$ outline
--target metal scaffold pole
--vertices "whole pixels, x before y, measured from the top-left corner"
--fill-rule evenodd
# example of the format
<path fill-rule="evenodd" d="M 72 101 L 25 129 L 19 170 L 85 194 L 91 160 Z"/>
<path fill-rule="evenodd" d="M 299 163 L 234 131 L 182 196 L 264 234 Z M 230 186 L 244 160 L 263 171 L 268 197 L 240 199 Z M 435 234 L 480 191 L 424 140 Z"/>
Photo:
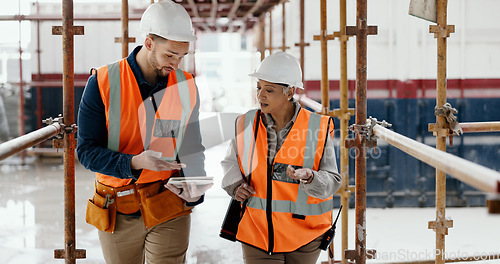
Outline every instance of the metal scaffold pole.
<path fill-rule="evenodd" d="M 366 158 L 367 148 L 376 146 L 376 141 L 368 140 L 367 135 L 363 128 L 366 124 L 367 110 L 367 35 L 377 35 L 377 26 L 368 26 L 367 21 L 367 0 L 357 0 L 356 8 L 357 12 L 356 26 L 350 26 L 346 27 L 346 35 L 356 35 L 356 113 L 355 124 L 353 127 L 355 134 L 355 138 L 350 140 L 345 141 L 346 147 L 354 147 L 356 151 L 355 164 L 355 219 L 355 250 L 349 250 L 345 252 L 347 259 L 354 259 L 357 264 L 364 264 L 368 255 L 371 259 L 375 255 L 374 250 L 370 250 L 367 255 L 366 243 Z"/>
<path fill-rule="evenodd" d="M 321 113 L 328 115 L 330 114 L 329 97 L 329 89 L 328 68 L 328 64 L 327 41 L 333 39 L 333 35 L 327 35 L 327 0 L 321 0 L 320 5 L 320 9 L 321 13 L 320 18 L 320 22 L 321 28 L 320 35 L 314 35 L 313 40 L 321 42 L 321 71 L 322 75 L 321 80 L 321 96 L 322 108 Z"/>
<path fill-rule="evenodd" d="M 348 218 L 349 198 L 351 195 L 351 191 L 349 185 L 349 159 L 348 150 L 345 145 L 345 141 L 348 135 L 348 128 L 350 117 L 355 112 L 348 110 L 348 90 L 347 67 L 347 45 L 348 37 L 346 34 L 346 0 L 340 0 L 340 30 L 338 38 L 340 43 L 340 110 L 337 116 L 340 121 L 340 140 L 341 144 L 340 151 L 340 170 L 342 177 L 342 181 L 341 190 L 339 190 L 341 198 L 341 204 L 344 209 L 341 214 L 342 227 L 341 232 L 341 252 L 345 252 L 348 248 Z M 341 260 L 342 264 L 348 264 L 344 254 L 341 254 Z"/>
<path fill-rule="evenodd" d="M 268 12 L 269 16 L 269 44 L 268 48 L 269 52 L 269 55 L 271 55 L 273 51 L 273 42 L 272 38 L 273 32 L 272 34 L 273 23 L 272 14 L 272 10 L 271 10 Z"/>
<path fill-rule="evenodd" d="M 19 84 L 19 111 L 18 115 L 19 125 L 19 136 L 21 136 L 25 134 L 25 124 L 26 118 L 24 108 L 24 104 L 25 98 L 24 100 L 23 83 L 23 71 L 22 52 L 23 54 L 21 36 L 23 35 L 21 34 L 22 28 L 22 21 L 20 17 L 19 19 L 19 76 L 20 79 Z M 21 163 L 23 163 L 24 165 L 25 157 L 25 151 L 22 151 L 20 156 L 21 158 Z M 21 14 L 20 4 L 20 0 L 19 3 L 19 14 Z"/>
<path fill-rule="evenodd" d="M 300 0 L 300 42 L 295 44 L 296 47 L 297 45 L 300 49 L 300 63 L 302 71 L 302 80 L 304 83 L 304 74 L 305 70 L 304 59 L 305 47 L 310 45 L 309 44 L 309 43 L 304 42 L 305 28 L 305 22 L 304 24 L 305 17 L 304 12 L 305 14 L 305 5 L 304 0 Z"/>
<path fill-rule="evenodd" d="M 430 25 L 430 32 L 435 34 L 435 38 L 437 38 L 437 71 L 436 94 L 436 113 L 445 106 L 447 98 L 446 76 L 447 46 L 447 39 L 450 33 L 454 32 L 454 26 L 447 26 L 447 0 L 437 0 L 437 25 Z M 453 228 L 453 220 L 446 220 L 446 174 L 443 170 L 436 169 L 436 221 L 429 221 L 429 228 L 435 230 L 436 234 L 435 260 L 437 264 L 445 263 L 445 237 L 448 233 L 448 228 Z M 436 137 L 436 149 L 446 152 L 446 139 L 449 135 L 449 125 L 444 115 L 436 114 L 436 124 L 433 132 Z"/>
<path fill-rule="evenodd" d="M 334 109 L 332 116 L 337 117 L 340 121 L 340 172 L 342 176 L 342 183 L 340 188 L 338 191 L 343 209 L 341 213 L 342 228 L 341 229 L 341 252 L 345 252 L 348 247 L 348 217 L 349 199 L 353 191 L 354 193 L 354 186 L 349 186 L 349 161 L 348 148 L 346 148 L 345 141 L 348 136 L 348 127 L 351 116 L 354 115 L 354 109 L 348 109 L 348 90 L 347 67 L 347 42 L 349 38 L 346 34 L 346 0 L 339 0 L 339 6 L 340 30 L 333 34 L 334 38 L 338 38 L 340 45 L 340 109 Z M 341 262 L 345 264 L 349 261 L 346 259 L 344 254 L 341 254 Z M 333 263 L 334 259 L 332 255 L 328 263 Z M 330 244 L 331 250 L 333 253 L 333 244 Z"/>
<path fill-rule="evenodd" d="M 366 136 L 358 131 L 355 136 L 358 146 L 356 149 L 355 168 L 355 181 L 356 185 L 355 196 L 355 253 L 356 251 L 355 262 L 358 264 L 364 264 L 366 260 Z M 356 116 L 355 114 L 356 125 L 364 125 L 366 121 L 367 115 L 366 92 L 367 87 L 367 36 L 366 32 L 367 24 L 367 4 L 366 0 L 357 0 L 357 24 L 356 45 Z"/>
<path fill-rule="evenodd" d="M 265 15 L 262 15 L 259 20 L 259 42 L 258 46 L 260 54 L 260 61 L 264 60 L 265 56 L 265 49 L 266 51 L 265 42 Z"/>
<path fill-rule="evenodd" d="M 121 43 L 122 45 L 122 58 L 123 58 L 127 57 L 129 53 L 129 48 L 128 50 L 129 43 L 135 42 L 135 38 L 131 37 L 129 37 L 129 32 L 128 28 L 129 20 L 128 4 L 128 0 L 122 0 L 121 11 L 122 34 L 122 35 L 123 36 L 115 38 L 115 43 Z"/>
<path fill-rule="evenodd" d="M 76 127 L 74 117 L 74 35 L 83 35 L 83 27 L 75 27 L 73 24 L 73 0 L 64 0 L 62 4 L 62 27 L 53 26 L 53 34 L 62 35 L 63 59 L 63 114 L 65 126 L 63 143 L 64 151 L 64 215 L 65 237 L 65 245 L 64 249 L 56 249 L 54 252 L 54 258 L 64 258 L 67 264 L 76 263 L 76 259 L 85 258 L 86 250 L 76 249 L 75 218 L 75 148 L 76 142 L 75 137 Z"/>
<path fill-rule="evenodd" d="M 122 24 L 122 35 L 121 39 L 122 45 L 122 57 L 124 58 L 128 56 L 128 46 L 129 42 L 128 33 L 128 23 L 129 19 L 128 14 L 128 0 L 122 0 L 122 16 L 121 20 Z"/>

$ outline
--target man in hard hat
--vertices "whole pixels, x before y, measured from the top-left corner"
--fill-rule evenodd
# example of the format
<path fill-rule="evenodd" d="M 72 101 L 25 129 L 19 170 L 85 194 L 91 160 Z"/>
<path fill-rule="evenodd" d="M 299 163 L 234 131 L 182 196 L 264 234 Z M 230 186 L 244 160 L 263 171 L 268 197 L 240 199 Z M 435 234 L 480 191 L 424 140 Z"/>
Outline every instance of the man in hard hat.
<path fill-rule="evenodd" d="M 200 187 L 183 185 L 178 187 L 167 183 L 172 176 L 205 176 L 203 147 L 201 141 L 198 119 L 200 102 L 197 88 L 192 75 L 178 68 L 183 57 L 188 54 L 189 42 L 196 40 L 189 15 L 182 6 L 167 0 L 150 5 L 143 14 L 140 25 L 141 31 L 147 35 L 143 45 L 136 47 L 128 57 L 95 70 L 88 81 L 81 101 L 78 118 L 79 126 L 77 153 L 80 161 L 86 168 L 96 172 L 95 195 L 88 201 L 86 221 L 98 228 L 99 238 L 104 257 L 107 263 L 166 263 L 185 263 L 190 227 L 190 215 L 192 207 L 203 202 L 203 193 L 211 186 Z"/>
<path fill-rule="evenodd" d="M 294 57 L 284 52 L 277 52 L 265 58 L 251 76 L 257 79 L 257 99 L 261 107 L 238 117 L 236 124 L 236 137 L 231 141 L 225 158 L 221 163 L 224 170 L 222 186 L 230 196 L 243 204 L 244 210 L 235 238 L 242 243 L 243 256 L 246 264 L 275 263 L 299 264 L 316 263 L 320 253 L 320 245 L 332 242 L 327 234 L 332 227 L 333 194 L 338 190 L 341 184 L 341 177 L 337 171 L 333 139 L 333 121 L 330 117 L 313 113 L 303 108 L 293 99 L 296 89 L 303 87 L 300 65 Z"/>

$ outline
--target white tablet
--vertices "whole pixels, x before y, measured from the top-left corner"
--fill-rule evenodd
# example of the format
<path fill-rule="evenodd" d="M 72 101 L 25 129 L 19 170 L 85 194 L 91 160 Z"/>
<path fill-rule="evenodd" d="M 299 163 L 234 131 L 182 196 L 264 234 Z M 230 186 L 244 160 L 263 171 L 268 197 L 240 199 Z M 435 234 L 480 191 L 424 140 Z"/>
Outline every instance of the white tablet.
<path fill-rule="evenodd" d="M 189 186 L 192 182 L 193 183 L 198 186 L 208 185 L 209 184 L 213 183 L 213 177 L 203 176 L 193 176 L 189 177 L 173 177 L 167 182 L 177 187 L 182 187 L 181 183 L 187 183 Z"/>

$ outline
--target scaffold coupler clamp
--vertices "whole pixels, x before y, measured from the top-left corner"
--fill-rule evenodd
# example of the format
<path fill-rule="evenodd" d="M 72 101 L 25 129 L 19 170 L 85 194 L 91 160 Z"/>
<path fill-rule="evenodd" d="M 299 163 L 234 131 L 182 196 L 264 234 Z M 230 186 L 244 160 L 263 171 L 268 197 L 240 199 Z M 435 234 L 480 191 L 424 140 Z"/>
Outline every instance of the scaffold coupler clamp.
<path fill-rule="evenodd" d="M 368 129 L 367 134 L 367 138 L 370 140 L 376 140 L 378 139 L 376 135 L 374 134 L 373 129 L 375 125 L 379 125 L 385 128 L 392 127 L 392 124 L 389 123 L 384 120 L 380 121 L 379 121 L 371 116 L 367 119 L 367 125 Z"/>
<path fill-rule="evenodd" d="M 450 128 L 455 135 L 459 136 L 463 134 L 463 131 L 459 124 L 455 115 L 453 115 L 458 113 L 457 109 L 452 107 L 451 103 L 446 103 L 440 108 L 436 106 L 435 109 L 435 115 L 438 116 L 442 116 L 446 118 L 447 123 L 448 123 Z"/>
<path fill-rule="evenodd" d="M 47 125 L 52 125 L 55 123 L 59 124 L 61 128 L 60 132 L 54 137 L 57 139 L 62 139 L 64 136 L 64 132 L 63 132 L 65 127 L 64 123 L 64 119 L 61 114 L 57 117 L 55 118 L 50 117 L 44 120 L 41 122 Z"/>
<path fill-rule="evenodd" d="M 78 129 L 78 128 L 76 124 L 69 125 L 69 126 L 64 124 L 64 119 L 63 117 L 60 113 L 57 118 L 54 118 L 50 117 L 44 120 L 41 122 L 47 125 L 51 125 L 55 123 L 59 124 L 61 128 L 60 132 L 55 136 L 55 139 L 53 139 L 53 147 L 56 148 L 63 148 L 64 146 L 63 140 L 65 134 L 69 134 L 76 133 Z"/>

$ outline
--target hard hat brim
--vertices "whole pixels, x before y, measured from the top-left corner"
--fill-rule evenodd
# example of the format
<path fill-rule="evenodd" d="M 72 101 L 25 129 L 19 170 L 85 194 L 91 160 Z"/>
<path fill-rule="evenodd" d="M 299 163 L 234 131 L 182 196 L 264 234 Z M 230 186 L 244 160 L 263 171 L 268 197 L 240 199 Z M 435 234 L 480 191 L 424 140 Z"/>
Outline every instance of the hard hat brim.
<path fill-rule="evenodd" d="M 285 83 L 272 76 L 266 74 L 255 72 L 248 75 L 251 77 L 255 77 L 253 78 L 259 79 L 273 83 L 286 84 L 293 87 L 297 88 L 304 89 L 303 84 L 302 82 L 294 83 L 296 84 Z"/>
<path fill-rule="evenodd" d="M 161 37 L 165 39 L 174 41 L 183 42 L 189 42 L 198 40 L 196 35 L 188 36 L 180 36 L 172 35 L 164 36 L 164 35 L 152 32 L 149 33 L 151 33 Z"/>

